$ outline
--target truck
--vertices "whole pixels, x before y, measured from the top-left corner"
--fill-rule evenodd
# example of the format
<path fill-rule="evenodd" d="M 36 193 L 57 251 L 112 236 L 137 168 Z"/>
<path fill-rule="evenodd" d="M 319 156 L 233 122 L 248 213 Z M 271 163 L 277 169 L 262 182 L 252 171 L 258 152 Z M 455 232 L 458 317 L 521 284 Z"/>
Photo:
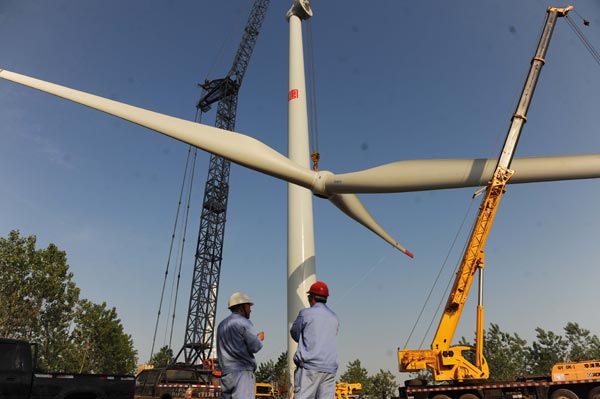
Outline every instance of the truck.
<path fill-rule="evenodd" d="M 273 385 L 269 383 L 265 383 L 257 382 L 255 385 L 255 399 L 274 399 L 275 397 L 274 388 L 273 390 Z"/>
<path fill-rule="evenodd" d="M 600 360 L 556 364 L 548 376 L 523 378 L 518 381 L 495 383 L 489 381 L 489 367 L 483 354 L 483 328 L 484 322 L 483 287 L 484 249 L 501 199 L 506 190 L 506 185 L 515 172 L 510 167 L 522 128 L 527 119 L 527 113 L 541 69 L 545 62 L 545 56 L 557 18 L 565 16 L 573 7 L 569 6 L 564 8 L 548 7 L 546 21 L 524 86 L 493 175 L 485 188 L 485 192 L 450 293 L 430 349 L 403 349 L 398 351 L 399 371 L 404 372 L 416 372 L 427 369 L 432 373 L 433 385 L 422 379 L 407 380 L 404 387 L 400 388 L 400 397 L 408 399 L 600 399 Z M 472 284 L 477 273 L 479 280 L 475 333 L 475 347 L 451 344 Z"/>
<path fill-rule="evenodd" d="M 141 371 L 135 378 L 135 399 L 167 399 L 200 398 L 219 398 L 221 391 L 218 376 L 216 376 L 213 370 L 186 365 L 176 364 L 163 367 L 149 368 Z"/>
<path fill-rule="evenodd" d="M 152 398 L 167 399 L 216 398 L 220 397 L 221 391 L 220 381 L 221 373 L 217 358 L 207 358 L 198 365 L 190 365 L 183 363 L 175 363 L 167 366 L 155 368 L 150 364 L 140 366 L 136 375 L 135 399 L 148 399 Z M 255 399 L 276 398 L 272 384 L 271 383 L 255 383 Z"/>
<path fill-rule="evenodd" d="M 356 399 L 360 396 L 358 391 L 362 390 L 362 383 L 347 383 L 341 382 L 336 384 L 335 399 Z"/>
<path fill-rule="evenodd" d="M 78 374 L 56 373 L 45 372 L 38 369 L 37 364 L 37 345 L 21 340 L 4 338 L 0 338 L 0 398 L 21 399 L 132 399 L 134 391 L 134 377 L 130 375 Z"/>
<path fill-rule="evenodd" d="M 205 385 L 190 385 L 187 389 L 184 395 L 184 399 L 189 399 L 213 397 L 206 393 L 211 393 L 210 388 Z M 273 388 L 273 385 L 269 383 L 259 383 L 261 382 L 255 384 L 255 399 L 276 399 L 277 397 Z M 214 387 L 216 393 L 217 389 L 220 396 L 220 386 L 218 387 Z"/>
<path fill-rule="evenodd" d="M 576 362 L 558 363 L 553 366 L 551 375 L 531 378 L 524 377 L 515 381 L 497 382 L 466 381 L 440 385 L 427 385 L 426 381 L 418 379 L 407 380 L 404 387 L 400 387 L 400 398 L 409 399 L 600 399 L 600 360 Z"/>

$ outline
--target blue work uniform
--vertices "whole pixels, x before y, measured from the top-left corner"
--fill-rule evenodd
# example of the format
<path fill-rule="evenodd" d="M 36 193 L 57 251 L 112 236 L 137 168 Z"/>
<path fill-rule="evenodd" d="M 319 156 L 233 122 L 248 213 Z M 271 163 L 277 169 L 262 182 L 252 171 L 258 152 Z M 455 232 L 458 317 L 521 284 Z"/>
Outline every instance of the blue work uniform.
<path fill-rule="evenodd" d="M 255 379 L 254 372 L 257 366 L 254 356 L 263 346 L 251 321 L 238 313 L 233 313 L 219 324 L 217 331 L 217 355 L 222 374 L 221 379 L 221 399 L 255 399 Z"/>
<path fill-rule="evenodd" d="M 318 302 L 310 307 L 300 311 L 290 330 L 291 336 L 298 343 L 298 347 L 294 357 L 296 368 L 294 375 L 294 399 L 333 399 L 335 392 L 335 377 L 338 367 L 336 343 L 336 339 L 339 328 L 339 321 L 337 316 L 326 304 Z"/>

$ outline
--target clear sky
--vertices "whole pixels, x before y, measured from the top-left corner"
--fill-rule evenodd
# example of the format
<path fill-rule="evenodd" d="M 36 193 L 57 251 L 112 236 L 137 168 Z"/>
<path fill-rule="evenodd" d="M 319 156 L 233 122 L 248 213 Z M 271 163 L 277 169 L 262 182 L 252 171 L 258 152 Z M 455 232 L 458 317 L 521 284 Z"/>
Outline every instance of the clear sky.
<path fill-rule="evenodd" d="M 547 5 L 566 6 L 547 1 L 418 1 L 335 2 L 314 0 L 312 26 L 317 97 L 321 169 L 344 173 L 404 159 L 496 157 L 500 150 L 542 29 Z M 142 361 L 148 360 L 187 150 L 186 145 L 111 116 L 2 80 L 0 84 L 0 236 L 18 228 L 23 235 L 37 235 L 41 248 L 52 242 L 65 250 L 82 297 L 116 307 L 127 333 L 131 334 Z M 228 71 L 251 6 L 251 1 L 67 0 L 41 1 L 3 0 L 0 4 L 0 67 L 185 119 L 194 119 L 199 82 L 224 75 Z M 341 373 L 357 357 L 373 373 L 380 369 L 397 370 L 396 348 L 403 347 L 446 256 L 450 256 L 439 283 L 408 347 L 417 349 L 449 282 L 465 241 L 464 229 L 451 253 L 450 248 L 471 203 L 474 188 L 402 194 L 360 196 L 382 226 L 416 255 L 411 260 L 319 198 L 314 199 L 317 276 L 331 286 L 330 304 L 340 317 L 339 351 Z M 486 321 L 532 341 L 536 326 L 559 333 L 570 320 L 600 336 L 599 297 L 600 180 L 512 185 L 505 195 L 488 242 L 486 262 Z M 226 299 L 236 290 L 246 291 L 255 302 L 251 320 L 267 335 L 258 361 L 275 358 L 286 349 L 286 183 L 234 166 L 231 172 L 231 186 L 217 319 L 227 316 Z M 600 68 L 562 18 L 557 25 L 517 152 L 517 157 L 600 152 Z M 237 130 L 261 140 L 284 154 L 287 150 L 287 65 L 288 25 L 284 17 L 291 1 L 272 1 L 240 94 Z M 176 313 L 173 347 L 177 352 L 183 339 L 203 185 L 209 156 L 200 152 Z M 576 13 L 570 15 L 595 46 L 600 48 L 600 2 L 575 0 L 576 11 L 592 23 L 586 28 Z M 473 338 L 475 311 L 470 300 L 455 338 Z M 169 340 L 162 322 L 156 347 Z M 470 227 L 479 199 L 472 206 L 465 225 Z M 167 293 L 162 320 L 169 314 Z M 172 260 L 168 286 L 175 273 Z M 432 330 L 422 344 L 429 347 Z M 208 114 L 204 120 L 212 124 L 215 116 Z"/>

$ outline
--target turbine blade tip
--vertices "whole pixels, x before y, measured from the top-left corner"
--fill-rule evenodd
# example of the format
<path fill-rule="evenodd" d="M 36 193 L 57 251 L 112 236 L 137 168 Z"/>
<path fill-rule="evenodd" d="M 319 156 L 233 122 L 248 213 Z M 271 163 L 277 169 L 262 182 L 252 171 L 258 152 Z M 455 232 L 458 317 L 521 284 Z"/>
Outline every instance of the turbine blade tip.
<path fill-rule="evenodd" d="M 414 258 L 414 254 L 410 251 L 409 250 L 405 250 L 405 252 L 404 253 L 411 258 Z"/>

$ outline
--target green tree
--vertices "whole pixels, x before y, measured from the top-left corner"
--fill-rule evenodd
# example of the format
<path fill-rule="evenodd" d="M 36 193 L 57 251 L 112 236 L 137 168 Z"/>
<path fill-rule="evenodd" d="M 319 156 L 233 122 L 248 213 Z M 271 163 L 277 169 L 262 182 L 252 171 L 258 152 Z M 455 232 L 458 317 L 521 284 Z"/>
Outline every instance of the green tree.
<path fill-rule="evenodd" d="M 167 346 L 162 346 L 157 353 L 153 354 L 151 359 L 149 363 L 155 367 L 163 367 L 173 363 L 174 357 L 172 349 Z"/>
<path fill-rule="evenodd" d="M 276 374 L 275 379 L 272 383 L 275 390 L 279 393 L 279 397 L 282 399 L 288 398 L 288 382 L 290 379 L 288 371 L 288 352 L 286 351 L 280 354 L 275 364 Z"/>
<path fill-rule="evenodd" d="M 502 331 L 497 324 L 491 323 L 490 328 L 486 331 L 485 336 L 484 354 L 490 370 L 490 379 L 498 381 L 508 381 L 527 373 L 527 360 L 528 356 L 527 341 L 519 337 L 516 333 L 512 335 Z"/>
<path fill-rule="evenodd" d="M 61 372 L 82 372 L 117 373 L 133 372 L 136 361 L 136 353 L 130 336 L 125 334 L 115 309 L 107 309 L 106 304 L 98 305 L 79 298 L 80 292 L 73 281 L 73 274 L 69 270 L 66 253 L 60 250 L 53 243 L 44 249 L 36 249 L 36 236 L 21 237 L 18 230 L 10 232 L 7 238 L 0 238 L 0 336 L 25 340 L 38 344 L 39 368 Z"/>
<path fill-rule="evenodd" d="M 366 369 L 362 367 L 360 359 L 356 359 L 348 363 L 346 371 L 340 376 L 340 381 L 347 383 L 361 383 L 365 382 L 368 378 L 368 373 Z"/>
<path fill-rule="evenodd" d="M 255 373 L 256 382 L 263 383 L 270 383 L 272 384 L 275 379 L 276 373 L 274 360 L 269 360 L 265 362 L 261 362 L 257 369 Z"/>
<path fill-rule="evenodd" d="M 10 232 L 7 238 L 0 238 L 0 336 L 22 339 L 38 343 L 41 367 L 56 367 L 72 349 L 72 344 L 69 339 L 69 329 L 73 314 L 73 309 L 79 298 L 79 290 L 72 281 L 73 275 L 70 271 L 65 252 L 60 250 L 52 243 L 45 249 L 36 249 L 36 236 L 20 237 L 19 231 L 15 230 Z"/>
<path fill-rule="evenodd" d="M 340 382 L 351 383 L 360 383 L 362 386 L 362 390 L 358 393 L 360 397 L 364 396 L 368 392 L 370 391 L 370 387 L 371 379 L 369 378 L 367 370 L 362 366 L 359 359 L 355 359 L 355 360 L 348 363 L 346 371 L 340 376 Z"/>
<path fill-rule="evenodd" d="M 256 382 L 270 383 L 275 391 L 279 392 L 280 397 L 284 397 L 287 392 L 288 380 L 287 350 L 280 354 L 276 362 L 269 360 L 260 364 L 256 372 Z"/>
<path fill-rule="evenodd" d="M 78 304 L 74 320 L 75 326 L 72 336 L 74 341 L 80 345 L 81 351 L 80 367 L 79 372 L 90 373 L 133 373 L 136 365 L 137 353 L 133 347 L 133 342 L 130 335 L 125 334 L 120 320 L 117 316 L 116 308 L 107 308 L 106 303 L 96 304 L 86 300 L 82 300 Z"/>
<path fill-rule="evenodd" d="M 564 327 L 565 337 L 568 342 L 569 347 L 568 352 L 568 357 L 566 360 L 575 362 L 583 360 L 596 359 L 600 358 L 600 341 L 596 335 L 591 335 L 590 331 L 586 329 L 582 329 L 577 323 L 570 322 Z"/>
<path fill-rule="evenodd" d="M 367 392 L 370 397 L 374 399 L 387 399 L 398 394 L 398 385 L 393 374 L 389 371 L 380 370 L 376 375 L 371 378 L 370 385 Z"/>
<path fill-rule="evenodd" d="M 551 331 L 547 331 L 538 327 L 536 330 L 536 341 L 534 341 L 528 351 L 529 365 L 529 373 L 533 375 L 546 375 L 550 373 L 552 367 L 555 363 L 563 361 L 567 356 L 568 344 L 567 340 Z"/>

